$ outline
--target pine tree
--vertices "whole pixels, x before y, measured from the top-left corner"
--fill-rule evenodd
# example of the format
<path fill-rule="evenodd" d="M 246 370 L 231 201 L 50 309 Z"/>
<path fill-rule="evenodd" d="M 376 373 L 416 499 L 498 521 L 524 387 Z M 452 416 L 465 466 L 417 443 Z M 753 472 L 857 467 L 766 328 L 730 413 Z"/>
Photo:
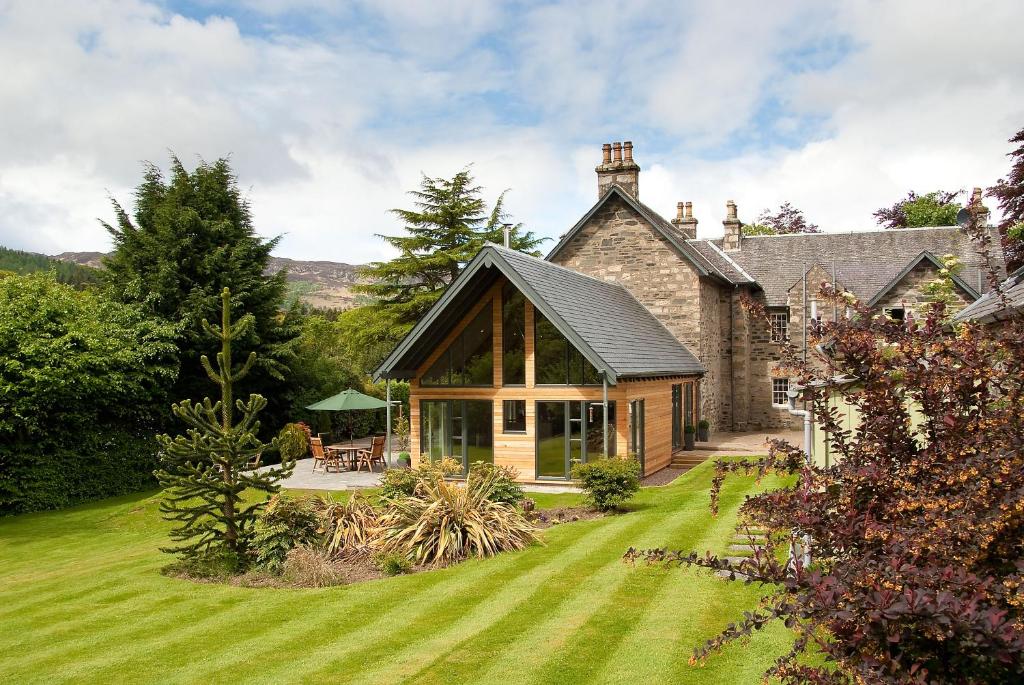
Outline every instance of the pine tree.
<path fill-rule="evenodd" d="M 191 427 L 186 434 L 172 438 L 166 434 L 157 437 L 162 448 L 161 467 L 155 474 L 165 492 L 160 508 L 167 520 L 180 524 L 170 532 L 171 540 L 182 544 L 161 550 L 179 555 L 186 561 L 195 561 L 222 553 L 234 568 L 244 568 L 253 524 L 266 503 L 262 501 L 246 503 L 241 495 L 248 490 L 271 494 L 279 491 L 279 481 L 292 473 L 294 461 L 260 471 L 247 467 L 257 456 L 276 447 L 276 438 L 269 444 L 262 443 L 256 436 L 260 426 L 256 416 L 268 403 L 261 395 L 251 394 L 246 402 L 233 399 L 234 385 L 254 367 L 257 357 L 256 352 L 250 352 L 245 362 L 236 369 L 232 360 L 232 343 L 247 336 L 255 324 L 254 317 L 248 313 L 233 325 L 231 321 L 231 297 L 229 288 L 222 290 L 222 324 L 216 327 L 203 320 L 203 329 L 221 342 L 221 351 L 216 355 L 216 372 L 205 354 L 200 359 L 206 373 L 221 389 L 221 399 L 213 404 L 208 396 L 198 405 L 187 399 L 172 407 L 174 415 Z M 241 421 L 234 423 L 234 409 L 242 413 Z"/>
<path fill-rule="evenodd" d="M 503 208 L 505 192 L 499 196 L 491 212 L 487 213 L 480 191 L 468 169 L 464 169 L 450 179 L 423 177 L 419 190 L 409 192 L 415 199 L 415 209 L 396 209 L 390 210 L 404 222 L 406 235 L 380 237 L 399 251 L 400 255 L 387 262 L 375 262 L 362 270 L 362 275 L 372 282 L 356 287 L 360 291 L 375 299 L 375 313 L 387 322 L 392 336 L 400 337 L 419 319 L 458 275 L 462 267 L 476 255 L 486 241 L 502 242 L 503 223 L 508 217 Z M 531 253 L 543 241 L 519 225 L 512 227 L 511 248 Z"/>
<path fill-rule="evenodd" d="M 1001 179 L 989 191 L 989 195 L 997 199 L 1003 217 L 998 227 L 1002 239 L 1004 255 L 1007 263 L 1007 270 L 1011 272 L 1024 265 L 1024 129 L 1020 129 L 1009 141 L 1017 146 L 1008 155 L 1012 161 L 1010 173 L 1007 178 Z"/>
<path fill-rule="evenodd" d="M 201 320 L 217 316 L 221 289 L 230 287 L 237 311 L 254 315 L 255 323 L 234 343 L 239 352 L 257 351 L 258 360 L 243 389 L 278 400 L 286 394 L 288 364 L 292 358 L 292 342 L 299 332 L 281 315 L 286 287 L 284 271 L 267 275 L 270 254 L 279 239 L 263 240 L 256 234 L 248 206 L 226 159 L 200 163 L 191 173 L 173 156 L 167 178 L 156 165 L 147 165 L 142 183 L 136 188 L 134 216 L 113 200 L 116 221 L 112 225 L 101 221 L 113 237 L 115 250 L 105 261 L 104 279 L 114 300 L 143 305 L 150 313 L 177 326 L 181 371 L 174 395 L 198 401 L 205 393 L 206 380 L 199 362 L 206 343 Z"/>

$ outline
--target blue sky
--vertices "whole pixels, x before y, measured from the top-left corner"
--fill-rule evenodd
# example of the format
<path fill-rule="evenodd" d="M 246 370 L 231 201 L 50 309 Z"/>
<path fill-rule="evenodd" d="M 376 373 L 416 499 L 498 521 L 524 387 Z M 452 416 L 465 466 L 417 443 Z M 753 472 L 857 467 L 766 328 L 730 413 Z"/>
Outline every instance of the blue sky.
<path fill-rule="evenodd" d="M 1024 126 L 1024 57 L 1013 30 L 1024 18 L 1024 6 L 1012 0 L 936 6 L 925 1 L 828 3 L 810 0 L 723 3 L 634 1 L 488 3 L 478 0 L 323 2 L 316 0 L 179 1 L 101 0 L 87 3 L 40 0 L 0 0 L 0 191 L 0 244 L 50 253 L 109 248 L 98 218 L 110 218 L 109 196 L 129 204 L 144 159 L 165 165 L 171 149 L 187 163 L 230 154 L 262 235 L 284 235 L 278 251 L 283 256 L 357 262 L 388 256 L 376 234 L 400 230 L 387 209 L 409 204 L 404 193 L 417 185 L 421 173 L 442 177 L 470 164 L 489 199 L 508 188 L 507 205 L 516 220 L 553 239 L 570 227 L 596 198 L 595 166 L 603 142 L 632 139 L 641 167 L 641 199 L 668 216 L 680 199 L 694 202 L 701 237 L 719 235 L 726 199 L 735 199 L 745 220 L 789 200 L 827 231 L 871 229 L 871 211 L 914 190 L 989 185 L 1007 171 L 1005 139 Z"/>

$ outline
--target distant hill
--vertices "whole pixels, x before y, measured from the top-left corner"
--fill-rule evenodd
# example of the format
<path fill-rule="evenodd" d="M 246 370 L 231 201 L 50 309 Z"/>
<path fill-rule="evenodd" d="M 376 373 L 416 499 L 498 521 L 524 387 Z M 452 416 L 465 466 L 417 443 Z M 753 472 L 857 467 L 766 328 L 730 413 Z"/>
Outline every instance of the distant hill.
<path fill-rule="evenodd" d="M 328 309 L 347 309 L 356 303 L 358 295 L 352 292 L 352 287 L 362 281 L 358 276 L 358 265 L 327 261 L 304 261 L 272 256 L 268 265 L 268 272 L 276 272 L 282 269 L 288 269 L 288 279 L 289 296 L 296 296 L 305 303 L 314 307 Z M 66 252 L 53 256 L 58 260 L 91 267 L 102 267 L 101 259 L 106 255 L 100 252 Z"/>
<path fill-rule="evenodd" d="M 58 281 L 76 286 L 99 281 L 99 276 L 97 270 L 84 262 L 72 264 L 72 260 L 60 260 L 40 254 L 10 249 L 0 245 L 0 271 L 6 271 L 23 274 L 41 271 L 54 271 Z"/>

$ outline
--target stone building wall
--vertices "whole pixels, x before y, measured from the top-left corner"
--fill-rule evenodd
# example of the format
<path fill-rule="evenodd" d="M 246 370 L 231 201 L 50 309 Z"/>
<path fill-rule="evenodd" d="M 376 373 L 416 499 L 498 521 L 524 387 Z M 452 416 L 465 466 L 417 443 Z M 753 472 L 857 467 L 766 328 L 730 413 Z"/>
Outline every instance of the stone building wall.
<path fill-rule="evenodd" d="M 879 301 L 876 306 L 880 309 L 892 307 L 904 307 L 915 312 L 927 302 L 923 289 L 925 285 L 940 278 L 939 271 L 933 263 L 923 260 L 916 266 Z M 956 303 L 952 308 L 954 313 L 974 300 L 958 287 L 954 287 Z"/>
<path fill-rule="evenodd" d="M 612 196 L 551 261 L 597 278 L 622 284 L 700 360 L 707 372 L 701 383 L 701 413 L 712 425 L 712 429 L 719 429 L 722 410 L 722 347 L 719 335 L 718 289 L 713 284 L 703 283 L 694 268 L 638 213 L 617 196 Z"/>

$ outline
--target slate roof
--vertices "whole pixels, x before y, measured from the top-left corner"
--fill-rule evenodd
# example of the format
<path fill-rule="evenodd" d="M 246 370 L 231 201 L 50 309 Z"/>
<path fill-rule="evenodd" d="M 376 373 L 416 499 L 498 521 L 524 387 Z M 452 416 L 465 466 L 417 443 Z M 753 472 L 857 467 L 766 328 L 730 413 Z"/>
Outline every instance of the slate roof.
<path fill-rule="evenodd" d="M 611 384 L 622 378 L 704 374 L 704 370 L 698 360 L 642 305 L 621 285 L 599 280 L 541 259 L 489 243 L 464 269 L 439 300 L 374 373 L 374 378 L 409 378 L 471 305 L 478 300 L 499 275 L 503 275 L 515 284 L 533 304 L 599 371 L 606 370 Z"/>
<path fill-rule="evenodd" d="M 892 286 L 893 282 L 909 264 L 918 260 L 925 251 L 937 257 L 950 253 L 958 255 L 965 264 L 959 278 L 978 292 L 986 291 L 984 267 L 971 239 L 957 227 L 929 228 L 772 236 L 749 236 L 742 239 L 740 250 L 724 253 L 764 289 L 768 306 L 785 306 L 790 286 L 802 278 L 805 271 L 817 264 L 828 273 L 832 273 L 834 263 L 837 282 L 864 301 L 870 301 L 881 291 Z M 704 242 L 721 248 L 721 240 L 709 241 L 688 241 L 692 244 Z"/>
<path fill-rule="evenodd" d="M 1009 278 L 1002 282 L 1001 288 L 1007 299 L 1006 303 L 992 291 L 988 292 L 979 299 L 963 309 L 954 317 L 955 321 L 973 320 L 983 322 L 988 322 L 1008 318 L 1011 314 L 1011 310 L 1018 312 L 1024 311 L 1024 266 L 1013 273 Z"/>

